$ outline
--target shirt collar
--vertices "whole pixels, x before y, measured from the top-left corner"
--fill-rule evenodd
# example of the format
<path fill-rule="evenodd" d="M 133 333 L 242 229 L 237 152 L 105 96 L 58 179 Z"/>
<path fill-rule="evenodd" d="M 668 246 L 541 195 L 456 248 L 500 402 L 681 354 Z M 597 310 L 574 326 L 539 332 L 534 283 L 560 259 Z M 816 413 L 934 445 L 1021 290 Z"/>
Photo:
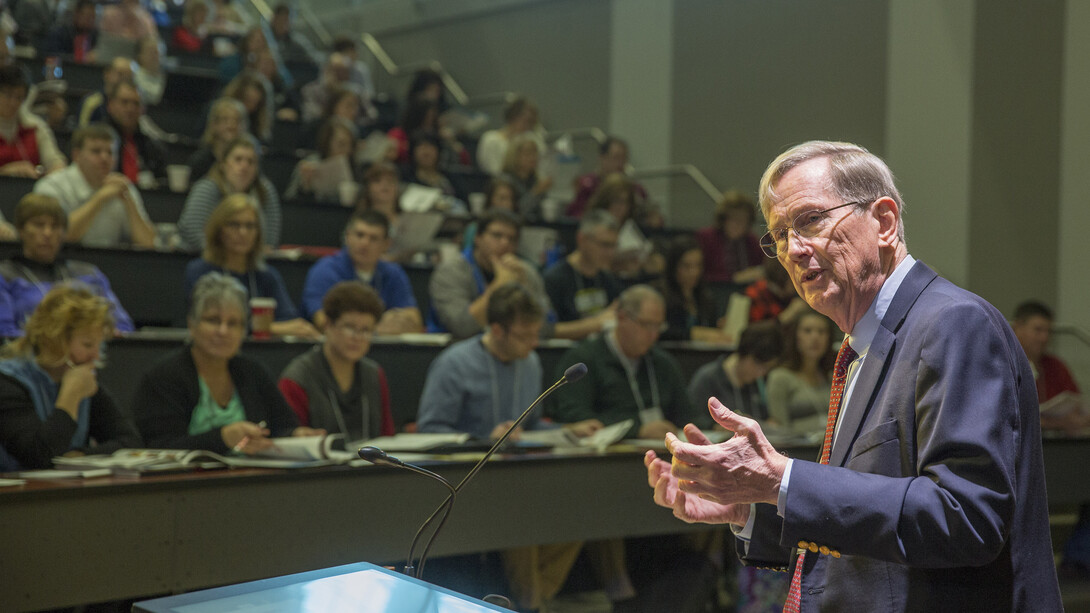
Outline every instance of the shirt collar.
<path fill-rule="evenodd" d="M 882 285 L 878 294 L 870 306 L 848 335 L 849 344 L 858 355 L 863 356 L 867 353 L 877 331 L 879 325 L 905 277 L 916 261 L 911 255 L 907 255 Z"/>

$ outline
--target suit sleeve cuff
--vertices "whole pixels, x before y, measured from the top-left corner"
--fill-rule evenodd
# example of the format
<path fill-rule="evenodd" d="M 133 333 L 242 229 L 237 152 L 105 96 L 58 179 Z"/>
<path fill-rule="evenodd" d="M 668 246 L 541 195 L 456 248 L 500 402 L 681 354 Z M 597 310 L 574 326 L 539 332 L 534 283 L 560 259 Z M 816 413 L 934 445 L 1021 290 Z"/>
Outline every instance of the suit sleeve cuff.
<path fill-rule="evenodd" d="M 785 517 L 785 508 L 788 490 L 788 486 L 793 464 L 793 459 L 789 459 L 786 466 L 781 482 L 777 498 L 777 514 L 781 517 Z"/>

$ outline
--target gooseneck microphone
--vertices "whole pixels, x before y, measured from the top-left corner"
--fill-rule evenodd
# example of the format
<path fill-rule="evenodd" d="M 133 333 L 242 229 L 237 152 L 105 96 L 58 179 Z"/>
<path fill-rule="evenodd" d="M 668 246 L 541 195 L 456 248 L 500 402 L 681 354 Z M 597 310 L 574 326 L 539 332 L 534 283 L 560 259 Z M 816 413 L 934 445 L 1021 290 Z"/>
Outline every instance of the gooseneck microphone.
<path fill-rule="evenodd" d="M 534 408 L 561 386 L 579 380 L 589 371 L 585 363 L 577 363 L 566 369 L 563 376 L 534 400 L 529 406 L 513 423 L 457 485 L 452 487 L 449 481 L 435 473 L 401 461 L 378 448 L 369 446 L 360 448 L 358 452 L 359 457 L 375 464 L 397 467 L 428 476 L 443 483 L 450 491 L 447 497 L 423 523 L 418 530 L 411 543 L 404 572 L 417 578 L 421 578 L 430 549 L 451 511 L 458 492 L 477 474 L 484 465 L 506 441 L 512 432 L 520 426 L 530 414 Z M 424 547 L 419 564 L 414 573 L 414 557 L 419 538 L 436 519 L 442 511 L 442 517 Z"/>

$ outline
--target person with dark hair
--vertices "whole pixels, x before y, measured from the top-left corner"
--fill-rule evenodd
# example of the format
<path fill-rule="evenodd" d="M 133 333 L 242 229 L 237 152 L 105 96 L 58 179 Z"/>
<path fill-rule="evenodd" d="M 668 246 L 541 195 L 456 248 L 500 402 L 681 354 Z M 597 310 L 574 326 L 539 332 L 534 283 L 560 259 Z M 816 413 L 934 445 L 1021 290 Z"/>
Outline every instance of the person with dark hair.
<path fill-rule="evenodd" d="M 173 28 L 171 43 L 173 49 L 193 54 L 198 53 L 204 46 L 207 34 L 207 23 L 210 12 L 208 4 L 203 0 L 186 0 L 182 18 L 180 23 Z"/>
<path fill-rule="evenodd" d="M 518 258 L 515 252 L 521 228 L 521 221 L 508 211 L 494 210 L 479 218 L 479 229 L 472 249 L 464 250 L 462 257 L 445 261 L 433 271 L 429 284 L 429 293 L 432 300 L 429 329 L 438 332 L 449 332 L 456 338 L 467 338 L 476 334 L 487 324 L 486 315 L 490 296 L 497 288 L 511 282 L 520 282 L 536 297 L 545 313 L 551 313 L 551 307 L 540 276 L 532 265 Z M 555 327 L 546 316 L 545 337 L 553 336 Z"/>
<path fill-rule="evenodd" d="M 1047 348 L 1051 338 L 1053 319 L 1052 309 L 1040 301 L 1025 301 L 1016 308 L 1012 326 L 1017 338 L 1033 367 L 1039 402 L 1043 403 L 1064 392 L 1079 394 L 1079 387 L 1067 367 L 1061 359 L 1047 352 Z"/>
<path fill-rule="evenodd" d="M 51 29 L 45 39 L 43 51 L 47 56 L 58 55 L 72 56 L 74 61 L 79 64 L 94 62 L 94 55 L 93 50 L 97 43 L 98 35 L 96 3 L 92 0 L 78 0 L 73 8 L 70 20 L 57 25 Z"/>
<path fill-rule="evenodd" d="M 275 445 L 272 437 L 324 435 L 324 430 L 300 425 L 293 411 L 277 388 L 276 383 L 262 364 L 239 353 L 246 329 L 249 310 L 245 290 L 237 280 L 229 276 L 213 272 L 201 277 L 193 289 L 187 321 L 190 342 L 164 356 L 142 376 L 132 401 L 131 411 L 146 442 L 152 448 L 205 450 L 223 454 L 234 451 L 252 455 Z"/>
<path fill-rule="evenodd" d="M 204 177 L 195 182 L 190 188 L 178 222 L 179 233 L 186 247 L 193 249 L 204 249 L 206 223 L 215 208 L 228 196 L 234 194 L 246 194 L 259 205 L 264 243 L 273 247 L 279 244 L 282 221 L 280 200 L 275 187 L 260 171 L 259 144 L 247 133 L 224 146 L 223 156 Z"/>
<path fill-rule="evenodd" d="M 0 176 L 13 176 L 39 179 L 43 174 L 63 169 L 66 164 L 65 157 L 59 152 L 53 132 L 44 120 L 22 108 L 31 84 L 23 68 L 15 64 L 0 66 Z"/>
<path fill-rule="evenodd" d="M 769 418 L 763 379 L 781 357 L 783 346 L 781 331 L 775 322 L 760 322 L 749 326 L 741 334 L 736 351 L 699 368 L 693 376 L 688 387 L 689 396 L 693 406 L 704 406 L 710 397 L 725 399 L 735 411 L 763 422 Z"/>
<path fill-rule="evenodd" d="M 120 142 L 120 149 L 114 169 L 122 174 L 135 184 L 145 186 L 141 179 L 141 174 L 148 173 L 152 181 L 166 177 L 165 147 L 158 139 L 144 132 L 140 125 L 140 120 L 145 110 L 138 88 L 132 81 L 120 81 L 107 90 L 106 123 L 117 132 Z"/>
<path fill-rule="evenodd" d="M 674 238 L 667 249 L 665 274 L 655 285 L 665 298 L 667 329 L 662 335 L 662 340 L 689 340 L 713 343 L 728 344 L 734 340 L 724 333 L 718 324 L 719 318 L 714 302 L 704 283 L 702 252 L 698 243 L 691 236 L 683 235 Z"/>
<path fill-rule="evenodd" d="M 118 147 L 118 137 L 112 129 L 102 124 L 92 124 L 77 129 L 72 138 L 72 151 L 73 163 L 65 169 L 42 178 L 34 185 L 34 192 L 56 198 L 68 215 L 67 240 L 88 246 L 113 247 L 128 245 L 145 248 L 154 247 L 156 232 L 149 218 L 139 192 L 125 176 L 113 171 Z"/>
<path fill-rule="evenodd" d="M 777 260 L 768 258 L 762 264 L 764 272 L 763 277 L 745 288 L 744 295 L 750 299 L 749 321 L 754 322 L 772 319 L 778 320 L 782 324 L 788 323 L 810 308 L 799 296 L 787 271 Z"/>
<path fill-rule="evenodd" d="M 139 448 L 143 444 L 135 425 L 114 402 L 110 394 L 97 383 L 97 376 L 103 343 L 113 332 L 110 303 L 87 287 L 75 283 L 57 285 L 48 292 L 26 323 L 26 333 L 22 338 L 5 346 L 0 354 L 0 471 L 51 468 L 53 457 L 92 454 L 108 454 L 122 448 Z"/>
<path fill-rule="evenodd" d="M 503 117 L 504 125 L 501 129 L 486 131 L 480 138 L 477 149 L 477 162 L 480 169 L 489 174 L 495 176 L 501 173 L 509 145 L 515 137 L 526 134 L 533 139 L 540 152 L 545 152 L 545 143 L 538 133 L 539 125 L 538 107 L 532 101 L 522 95 L 509 102 L 505 108 Z"/>
<path fill-rule="evenodd" d="M 629 161 L 629 148 L 627 142 L 614 136 L 608 136 L 599 146 L 599 154 L 598 167 L 595 171 L 580 176 L 576 181 L 576 193 L 574 199 L 566 206 L 565 215 L 570 217 L 581 218 L 588 207 L 588 203 L 592 196 L 598 189 L 603 179 L 611 174 L 618 173 L 624 174 Z M 648 200 L 646 191 L 641 184 L 633 182 L 633 187 L 637 204 Z"/>
<path fill-rule="evenodd" d="M 441 120 L 441 106 L 433 99 L 422 95 L 409 99 L 399 123 L 387 132 L 387 136 L 394 140 L 397 145 L 397 164 L 410 164 L 412 160 L 409 150 L 413 136 L 421 132 L 430 133 L 438 138 L 439 153 L 436 165 L 443 169 L 458 164 L 468 166 L 471 162 L 468 153 L 452 132 L 444 127 Z"/>
<path fill-rule="evenodd" d="M 315 63 L 319 55 L 304 35 L 300 36 L 293 31 L 293 9 L 288 3 L 280 3 L 275 6 L 272 17 L 269 22 L 269 26 L 273 41 L 276 45 L 282 58 L 286 61 L 298 61 Z"/>
<path fill-rule="evenodd" d="M 267 143 L 272 139 L 272 126 L 274 113 L 273 86 L 266 77 L 257 71 L 246 70 L 238 74 L 223 88 L 222 97 L 235 99 L 242 103 L 247 113 L 249 133 L 261 141 Z"/>
<path fill-rule="evenodd" d="M 487 326 L 483 333 L 455 343 L 443 350 L 429 366 L 417 416 L 417 430 L 423 433 L 463 432 L 481 440 L 496 440 L 504 434 L 541 391 L 542 371 L 540 360 L 535 351 L 546 314 L 536 296 L 519 282 L 501 284 L 488 295 Z M 537 610 L 560 590 L 581 547 L 582 543 L 563 543 L 519 548 L 502 552 L 510 586 L 521 608 Z M 542 420 L 536 410 L 507 439 L 517 441 L 525 430 L 555 427 Z M 588 436 L 602 427 L 595 418 L 565 426 L 575 436 Z"/>
<path fill-rule="evenodd" d="M 132 59 L 123 57 L 115 57 L 104 65 L 102 75 L 102 89 L 87 95 L 81 102 L 78 118 L 78 125 L 83 126 L 96 122 L 102 122 L 106 120 L 106 110 L 107 92 L 115 85 L 121 81 L 133 81 Z"/>
<path fill-rule="evenodd" d="M 301 90 L 302 100 L 302 112 L 301 116 L 303 121 L 312 121 L 321 117 L 328 98 L 335 92 L 342 89 L 350 89 L 355 91 L 360 99 L 365 118 L 372 119 L 377 116 L 377 111 L 372 107 L 370 96 L 359 86 L 349 80 L 353 63 L 351 59 L 339 53 L 332 53 L 328 58 L 318 79 L 305 85 Z"/>
<path fill-rule="evenodd" d="M 199 279 L 210 272 L 215 272 L 230 275 L 240 282 L 247 291 L 247 299 L 260 298 L 274 298 L 276 305 L 270 332 L 275 335 L 314 338 L 321 334 L 306 320 L 301 318 L 279 272 L 264 262 L 265 248 L 258 204 L 246 194 L 236 193 L 225 197 L 210 214 L 205 229 L 205 244 L 201 257 L 188 262 L 185 271 L 185 295 L 189 296 Z"/>
<path fill-rule="evenodd" d="M 385 305 L 384 312 L 380 313 L 374 327 L 377 334 L 390 335 L 421 331 L 423 320 L 407 275 L 400 265 L 381 259 L 389 244 L 389 221 L 381 212 L 370 210 L 358 210 L 349 218 L 344 231 L 344 246 L 338 253 L 323 257 L 314 264 L 307 273 L 303 288 L 303 305 L 306 316 L 322 329 L 327 327 L 329 319 L 322 305 L 327 292 L 337 283 L 352 280 L 360 281 L 375 290 Z"/>
<path fill-rule="evenodd" d="M 366 357 L 378 322 L 383 317 L 383 303 L 374 290 L 358 281 L 343 281 L 334 285 L 322 299 L 322 311 L 328 318 L 324 342 L 292 360 L 280 375 L 278 387 L 302 425 L 321 428 L 331 433 L 343 434 L 347 443 L 395 434 L 395 427 L 390 406 L 390 396 L 385 373 L 380 365 Z"/>
<path fill-rule="evenodd" d="M 417 100 L 425 100 L 437 104 L 439 115 L 450 109 L 450 104 L 446 96 L 446 90 L 442 75 L 436 70 L 429 68 L 423 68 L 415 72 L 404 99 L 410 104 Z"/>
<path fill-rule="evenodd" d="M 697 231 L 696 236 L 704 252 L 706 280 L 713 282 L 731 282 L 741 284 L 751 283 L 761 278 L 762 271 L 761 266 L 764 260 L 757 238 L 752 229 L 757 210 L 751 198 L 739 190 L 731 190 L 723 193 L 717 204 L 713 225 Z"/>
<path fill-rule="evenodd" d="M 359 58 L 359 51 L 355 38 L 351 36 L 338 36 L 332 41 L 331 52 L 342 54 L 349 60 L 350 66 L 348 81 L 360 88 L 368 100 L 373 100 L 376 93 L 369 66 Z"/>
<path fill-rule="evenodd" d="M 815 311 L 809 309 L 783 327 L 784 351 L 780 365 L 770 371 L 767 378 L 768 419 L 778 427 L 791 434 L 811 436 L 823 432 L 827 419 L 827 407 L 830 394 L 836 352 L 832 347 L 834 327 L 830 319 Z"/>
<path fill-rule="evenodd" d="M 335 117 L 325 121 L 319 130 L 317 141 L 317 151 L 297 163 L 284 194 L 286 200 L 293 200 L 303 195 L 311 195 L 316 201 L 327 202 L 340 202 L 339 190 L 341 181 L 335 179 L 345 177 L 354 178 L 354 156 L 357 140 L 357 132 L 354 125 L 345 120 Z M 338 171 L 321 172 L 334 164 L 343 167 Z"/>
<path fill-rule="evenodd" d="M 16 206 L 13 219 L 21 245 L 21 252 L 0 263 L 0 336 L 7 337 L 21 336 L 23 325 L 52 286 L 63 281 L 78 281 L 90 287 L 110 304 L 115 329 L 120 332 L 134 331 L 134 323 L 113 292 L 106 276 L 92 264 L 58 257 L 67 231 L 68 217 L 56 199 L 42 194 L 31 193 L 23 197 Z"/>
<path fill-rule="evenodd" d="M 418 131 L 411 138 L 409 149 L 409 162 L 403 169 L 403 177 L 407 182 L 440 190 L 444 196 L 453 198 L 455 194 L 454 186 L 449 179 L 439 168 L 439 162 L 442 144 L 438 136 L 434 132 Z"/>

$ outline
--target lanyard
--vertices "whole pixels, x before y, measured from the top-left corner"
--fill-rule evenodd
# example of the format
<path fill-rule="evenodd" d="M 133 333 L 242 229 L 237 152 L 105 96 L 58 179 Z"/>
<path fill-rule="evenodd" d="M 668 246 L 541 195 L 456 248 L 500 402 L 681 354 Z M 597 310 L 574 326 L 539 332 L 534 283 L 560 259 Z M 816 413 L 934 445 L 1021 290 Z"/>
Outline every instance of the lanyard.
<path fill-rule="evenodd" d="M 501 411 L 501 403 L 498 382 L 498 378 L 495 366 L 495 358 L 484 345 L 482 340 L 482 347 L 485 351 L 487 355 L 487 360 L 489 367 L 492 398 L 492 410 L 494 418 L 492 426 L 493 428 L 504 421 Z M 517 403 L 519 396 L 521 381 L 520 372 L 521 364 L 521 360 L 516 360 L 514 366 L 514 378 L 513 391 L 510 404 L 513 406 Z"/>
<path fill-rule="evenodd" d="M 644 403 L 639 388 L 637 377 L 638 366 L 634 369 L 622 355 L 611 333 L 607 338 L 607 344 L 624 369 L 632 395 L 639 411 L 642 412 L 647 408 Z M 653 361 L 646 353 L 642 358 L 646 368 L 649 379 L 652 403 L 652 407 L 661 408 L 660 396 Z"/>
<path fill-rule="evenodd" d="M 27 278 L 38 289 L 43 299 L 49 288 L 28 268 L 22 264 L 17 264 Z M 65 265 L 54 267 L 63 282 L 68 279 L 67 269 Z"/>

